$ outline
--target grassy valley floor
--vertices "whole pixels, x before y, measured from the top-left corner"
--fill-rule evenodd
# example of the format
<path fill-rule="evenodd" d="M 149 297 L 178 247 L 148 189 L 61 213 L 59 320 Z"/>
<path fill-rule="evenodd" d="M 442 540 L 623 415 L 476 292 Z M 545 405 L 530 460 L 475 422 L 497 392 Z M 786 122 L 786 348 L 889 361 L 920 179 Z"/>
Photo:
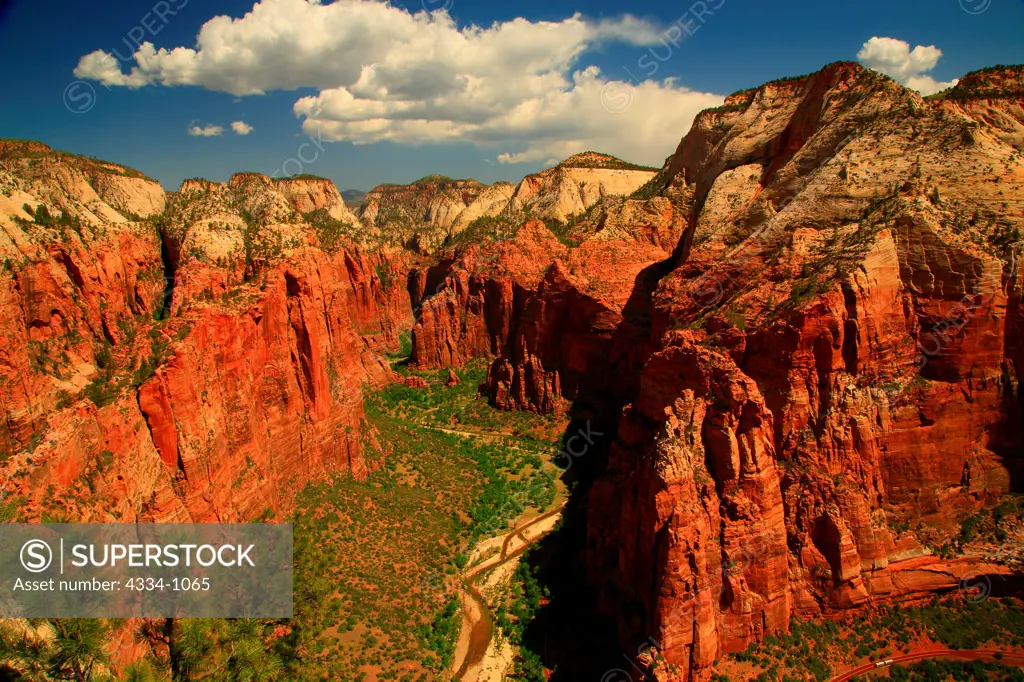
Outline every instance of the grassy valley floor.
<path fill-rule="evenodd" d="M 296 648 L 294 673 L 306 680 L 449 680 L 462 621 L 463 572 L 471 558 L 478 563 L 477 544 L 508 531 L 516 519 L 532 519 L 557 505 L 556 468 L 549 462 L 564 424 L 536 415 L 495 411 L 475 395 L 486 368 L 479 363 L 457 371 L 458 385 L 446 387 L 447 372 L 415 373 L 430 385 L 425 389 L 396 384 L 367 396 L 367 417 L 375 437 L 387 451 L 382 467 L 362 483 L 345 476 L 307 487 L 301 496 L 296 517 L 297 578 L 295 630 L 289 635 Z M 512 569 L 512 574 L 488 591 L 488 598 L 498 605 L 501 631 L 514 639 L 518 620 L 529 616 L 528 601 L 538 601 L 537 588 L 528 571 Z M 523 671 L 535 667 L 513 661 L 512 666 Z"/>

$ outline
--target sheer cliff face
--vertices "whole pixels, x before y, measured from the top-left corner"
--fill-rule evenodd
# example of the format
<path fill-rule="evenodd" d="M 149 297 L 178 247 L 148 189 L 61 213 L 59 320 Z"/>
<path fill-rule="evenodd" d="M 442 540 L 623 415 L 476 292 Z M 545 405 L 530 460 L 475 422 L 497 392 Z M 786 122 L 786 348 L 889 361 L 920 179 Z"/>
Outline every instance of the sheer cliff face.
<path fill-rule="evenodd" d="M 496 407 L 546 412 L 561 411 L 580 396 L 602 390 L 617 391 L 612 373 L 612 338 L 637 307 L 634 289 L 652 265 L 669 258 L 686 222 L 685 202 L 675 202 L 659 197 L 648 201 L 609 197 L 567 227 L 560 241 L 541 220 L 528 221 L 509 241 L 489 241 L 466 250 L 448 266 L 446 277 L 427 278 L 427 296 L 420 306 L 413 332 L 413 363 L 427 367 L 459 366 L 473 357 L 496 356 L 482 390 Z"/>
<path fill-rule="evenodd" d="M 692 213 L 671 272 L 661 279 L 651 299 L 650 355 L 642 365 L 637 390 L 625 407 L 605 473 L 590 493 L 588 567 L 626 646 L 652 637 L 676 672 L 659 671 L 666 679 L 686 679 L 709 667 L 716 657 L 787 626 L 789 619 L 952 588 L 963 576 L 1008 570 L 972 555 L 942 560 L 925 547 L 928 526 L 951 529 L 956 512 L 1007 489 L 1020 445 L 1021 397 L 1019 393 L 1021 284 L 1016 252 L 1024 216 L 1020 75 L 979 93 L 970 79 L 945 99 L 928 101 L 854 65 L 836 65 L 804 79 L 769 85 L 733 98 L 721 110 L 702 114 L 662 173 L 665 179 L 683 177 L 693 192 Z"/>
<path fill-rule="evenodd" d="M 2 481 L 28 519 L 63 513 L 80 520 L 244 520 L 287 509 L 291 495 L 310 479 L 330 470 L 363 476 L 382 456 L 362 421 L 362 389 L 391 381 L 391 371 L 376 352 L 398 347 L 398 335 L 411 325 L 411 307 L 405 285 L 408 256 L 380 251 L 365 253 L 339 233 L 348 224 L 335 216 L 340 197 L 323 183 L 297 180 L 280 183 L 256 174 L 237 175 L 225 184 L 189 180 L 166 201 L 159 186 L 129 170 L 37 148 L 15 147 L 0 158 L 4 196 L 0 208 L 0 242 L 4 267 L 0 274 L 0 380 Z"/>

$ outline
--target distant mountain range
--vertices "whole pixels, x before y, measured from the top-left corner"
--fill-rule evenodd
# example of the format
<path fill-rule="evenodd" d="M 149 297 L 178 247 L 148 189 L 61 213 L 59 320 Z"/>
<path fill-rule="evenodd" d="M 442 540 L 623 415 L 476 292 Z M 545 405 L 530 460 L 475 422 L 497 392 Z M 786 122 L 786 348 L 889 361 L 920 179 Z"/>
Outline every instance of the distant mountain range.
<path fill-rule="evenodd" d="M 362 205 L 367 193 L 359 190 L 350 189 L 348 190 L 341 191 L 341 195 L 346 204 L 351 207 L 358 207 Z"/>

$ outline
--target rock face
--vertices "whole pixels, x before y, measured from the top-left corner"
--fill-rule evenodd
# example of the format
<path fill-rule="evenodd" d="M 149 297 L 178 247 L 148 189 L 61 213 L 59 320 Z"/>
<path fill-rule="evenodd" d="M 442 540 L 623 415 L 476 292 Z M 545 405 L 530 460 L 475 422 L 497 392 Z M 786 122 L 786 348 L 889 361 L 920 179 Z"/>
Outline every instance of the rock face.
<path fill-rule="evenodd" d="M 139 218 L 163 210 L 163 192 L 158 184 L 129 169 L 56 152 L 39 143 L 0 143 L 0 324 L 0 452 L 10 453 L 40 440 L 50 408 L 83 388 L 96 360 L 98 342 L 119 343 L 131 331 L 136 317 L 149 316 L 159 307 L 163 285 L 158 235 Z"/>
<path fill-rule="evenodd" d="M 382 457 L 362 419 L 362 388 L 392 381 L 391 371 L 375 352 L 396 348 L 399 334 L 411 326 L 407 255 L 376 251 L 371 256 L 332 230 L 338 192 L 317 182 L 303 188 L 300 180 L 278 183 L 257 174 L 237 174 L 226 184 L 187 180 L 165 205 L 159 187 L 130 170 L 34 147 L 6 146 L 0 169 L 5 191 L 0 220 L 5 267 L 0 275 L 0 378 L 2 472 L 6 490 L 22 498 L 18 508 L 29 520 L 58 512 L 80 520 L 230 521 L 286 513 L 291 495 L 312 478 L 332 469 L 363 477 Z M 329 219 L 305 221 L 302 208 L 327 211 Z"/>
<path fill-rule="evenodd" d="M 137 171 L 111 163 L 56 151 L 40 143 L 2 140 L 0 144 L 0 214 L 7 222 L 27 203 L 34 209 L 41 202 L 56 213 L 66 212 L 82 223 L 96 227 L 108 224 L 123 224 L 159 213 L 164 210 L 165 196 L 160 185 Z"/>
<path fill-rule="evenodd" d="M 390 380 L 387 368 L 356 334 L 348 313 L 344 280 L 321 276 L 331 266 L 321 254 L 312 251 L 268 272 L 259 300 L 241 307 L 206 307 L 182 315 L 191 327 L 169 361 L 139 388 L 138 402 L 162 461 L 184 481 L 185 505 L 195 519 L 253 518 L 268 508 L 275 511 L 284 506 L 279 498 L 320 469 L 349 471 L 361 478 L 373 464 L 361 446 L 362 385 L 380 386 Z"/>
<path fill-rule="evenodd" d="M 517 185 L 498 183 L 488 186 L 473 180 L 454 180 L 441 176 L 429 176 L 409 185 L 383 185 L 372 190 L 364 200 L 361 217 L 366 224 L 381 229 L 385 228 L 398 243 L 426 252 L 436 251 L 479 220 L 490 218 L 503 225 L 523 223 L 532 217 L 564 223 L 581 214 L 604 197 L 629 195 L 651 180 L 656 174 L 656 170 L 630 164 L 607 155 L 587 152 L 573 156 L 554 167 L 525 178 Z"/>
<path fill-rule="evenodd" d="M 589 152 L 572 156 L 556 166 L 535 175 L 526 176 L 517 188 L 506 211 L 521 211 L 528 210 L 534 215 L 566 223 L 571 217 L 582 213 L 606 196 L 628 196 L 651 180 L 656 174 L 655 170 L 632 165 L 610 156 Z"/>
<path fill-rule="evenodd" d="M 298 212 L 304 214 L 311 213 L 318 210 L 322 210 L 333 219 L 345 222 L 355 226 L 359 226 L 359 220 L 351 211 L 334 183 L 327 179 L 319 178 L 289 178 L 277 181 L 277 188 L 288 200 Z"/>
<path fill-rule="evenodd" d="M 436 250 L 450 233 L 458 216 L 486 190 L 486 186 L 474 180 L 455 180 L 442 176 L 431 175 L 409 185 L 384 185 L 374 188 L 365 196 L 360 215 L 364 223 L 382 231 L 386 228 L 393 243 L 415 249 L 429 251 Z"/>
<path fill-rule="evenodd" d="M 427 289 L 437 291 L 422 302 L 413 332 L 412 362 L 425 367 L 459 366 L 474 357 L 497 356 L 481 389 L 497 407 L 545 412 L 562 411 L 577 397 L 611 387 L 611 340 L 625 313 L 636 304 L 629 299 L 635 283 L 652 264 L 667 259 L 685 224 L 685 213 L 677 204 L 661 197 L 651 201 L 614 198 L 596 205 L 592 211 L 567 228 L 560 241 L 541 220 L 529 221 L 508 241 L 486 241 L 459 254 L 448 267 L 444 278 L 434 277 Z"/>
<path fill-rule="evenodd" d="M 731 97 L 723 108 L 701 114 L 657 179 L 665 186 L 681 181 L 692 191 L 690 222 L 667 272 L 656 284 L 643 319 L 613 337 L 621 375 L 638 374 L 619 421 L 606 470 L 589 495 L 588 569 L 627 650 L 652 637 L 669 666 L 655 673 L 659 680 L 699 677 L 717 657 L 786 627 L 790 619 L 953 588 L 964 575 L 1008 570 L 971 556 L 942 560 L 925 547 L 925 531 L 898 530 L 926 517 L 926 525 L 955 530 L 955 514 L 1009 488 L 1009 469 L 1019 464 L 1021 411 L 1019 329 L 1021 290 L 1017 266 L 1024 202 L 1021 71 L 981 88 L 974 77 L 944 98 L 929 101 L 855 65 L 838 63 L 808 77 L 771 84 Z M 648 357 L 628 357 L 625 349 L 647 344 Z"/>
<path fill-rule="evenodd" d="M 539 222 L 460 251 L 426 272 L 413 271 L 414 301 L 423 297 L 413 334 L 415 363 L 431 367 L 457 366 L 476 356 L 495 356 L 482 390 L 498 408 L 572 412 L 617 435 L 589 498 L 587 562 L 590 582 L 617 621 L 625 651 L 652 639 L 668 664 L 654 673 L 660 680 L 705 677 L 716 658 L 787 627 L 792 617 L 809 618 L 872 603 L 916 598 L 955 587 L 964 576 L 1008 571 L 973 554 L 941 559 L 928 548 L 957 533 L 957 517 L 1009 489 L 1012 470 L 1021 465 L 1022 276 L 1017 266 L 1024 213 L 1024 147 L 1021 69 L 992 70 L 970 75 L 944 96 L 928 100 L 854 64 L 834 64 L 811 76 L 774 82 L 730 97 L 724 106 L 701 114 L 666 165 L 628 196 L 602 196 L 557 228 Z M 534 178 L 515 189 L 528 194 Z"/>
<path fill-rule="evenodd" d="M 472 357 L 496 354 L 506 345 L 512 332 L 513 318 L 524 297 L 539 284 L 552 256 L 564 252 L 565 248 L 540 221 L 530 221 L 512 239 L 504 242 L 492 242 L 474 246 L 462 253 L 436 285 L 430 283 L 435 292 L 422 302 L 416 324 L 412 331 L 412 362 L 423 367 L 442 367 L 462 364 Z"/>

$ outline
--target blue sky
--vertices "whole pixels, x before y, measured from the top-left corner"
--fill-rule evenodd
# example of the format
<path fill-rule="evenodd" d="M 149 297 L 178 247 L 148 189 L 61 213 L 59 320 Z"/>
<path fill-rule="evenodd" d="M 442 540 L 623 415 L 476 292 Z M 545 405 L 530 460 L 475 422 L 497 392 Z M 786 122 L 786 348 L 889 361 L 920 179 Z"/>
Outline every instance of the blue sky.
<path fill-rule="evenodd" d="M 255 55 L 248 71 L 235 68 L 228 48 L 206 50 L 210 66 L 197 75 L 170 58 L 140 76 L 147 83 L 135 89 L 101 79 L 73 75 L 82 57 L 98 50 L 129 58 L 126 36 L 141 35 L 157 48 L 195 48 L 200 28 L 218 14 L 238 19 L 254 8 L 252 1 L 165 0 L 178 11 L 163 22 L 153 15 L 155 0 L 90 3 L 64 1 L 12 0 L 0 12 L 0 85 L 5 101 L 0 113 L 0 136 L 40 140 L 56 148 L 96 156 L 140 169 L 173 190 L 187 176 L 225 180 L 238 170 L 284 175 L 299 171 L 330 177 L 342 188 L 368 189 L 382 182 L 407 182 L 431 173 L 493 181 L 516 180 L 583 145 L 655 165 L 672 152 L 696 111 L 723 95 L 782 76 L 806 73 L 835 60 L 854 60 L 872 36 L 941 49 L 913 52 L 904 62 L 894 43 L 878 44 L 875 57 L 898 78 L 922 77 L 942 83 L 989 64 L 1024 62 L 1024 0 L 958 0 L 765 3 L 761 0 L 706 0 L 713 13 L 694 23 L 689 3 L 534 0 L 506 3 L 481 0 L 447 0 L 454 27 L 416 25 L 408 14 L 442 7 L 446 0 L 394 4 L 349 34 L 315 25 L 323 15 L 295 12 L 297 0 L 262 0 L 279 4 L 280 18 L 228 35 L 227 44 Z M 484 36 L 470 59 L 445 54 L 465 26 L 488 27 L 520 18 L 526 22 L 514 41 Z M 289 31 L 304 53 L 300 59 L 265 36 Z M 698 30 L 666 44 L 665 29 L 676 21 Z M 560 27 L 549 46 L 535 29 L 544 20 Z M 221 126 L 221 134 L 207 137 L 188 134 L 191 126 Z M 351 26 L 357 15 L 338 11 L 331 26 Z M 230 130 L 232 121 L 244 121 L 253 131 L 243 137 Z M 572 39 L 578 42 L 568 57 L 549 57 Z M 479 88 L 476 98 L 455 92 L 468 82 Z M 409 35 L 409 42 L 381 45 L 391 35 Z M 523 77 L 524 64 L 538 62 L 536 77 Z M 374 69 L 372 78 L 353 78 L 367 65 Z M 639 61 L 655 49 L 664 61 Z M 127 75 L 136 62 L 126 61 L 117 67 Z M 622 22 L 626 10 L 642 22 Z M 648 80 L 644 64 L 658 67 Z M 308 144 L 313 130 L 320 143 Z M 255 88 L 266 94 L 242 94 Z"/>

